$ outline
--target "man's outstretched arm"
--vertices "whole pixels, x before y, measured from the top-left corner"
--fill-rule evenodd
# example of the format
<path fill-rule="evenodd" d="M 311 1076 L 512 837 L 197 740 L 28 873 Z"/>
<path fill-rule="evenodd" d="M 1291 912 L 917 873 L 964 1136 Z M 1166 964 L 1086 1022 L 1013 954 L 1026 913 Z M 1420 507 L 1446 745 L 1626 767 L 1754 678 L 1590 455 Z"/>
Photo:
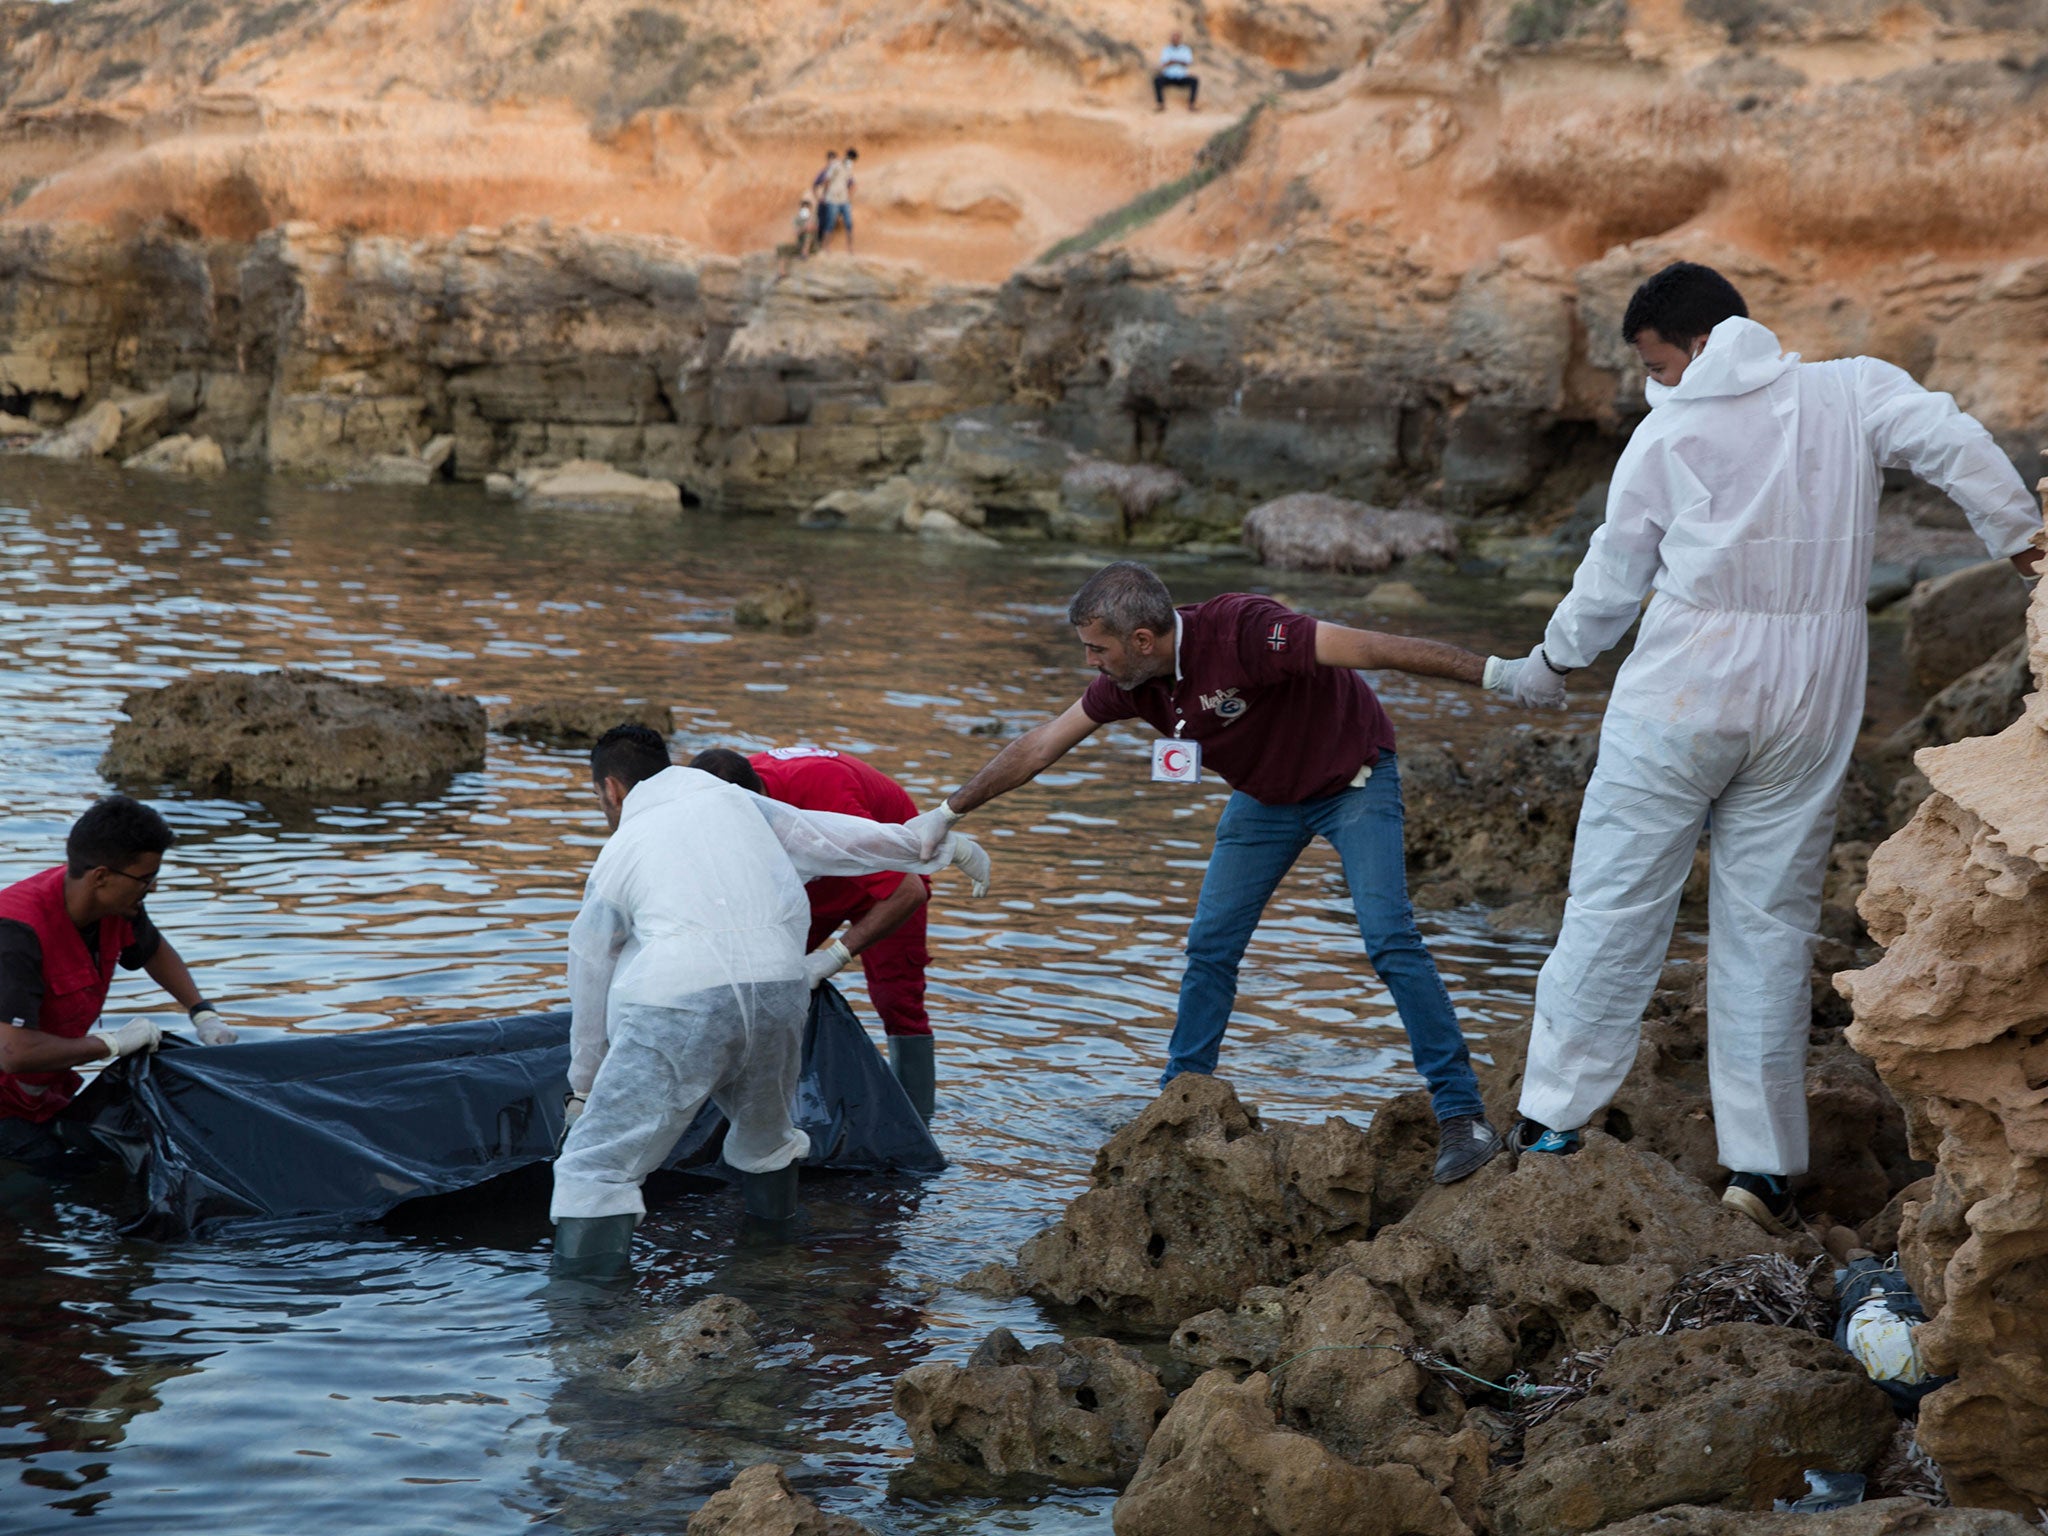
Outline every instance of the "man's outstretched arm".
<path fill-rule="evenodd" d="M 1321 621 L 1315 631 L 1315 660 L 1322 665 L 1367 670 L 1397 670 L 1424 676 L 1440 677 L 1476 685 L 1483 682 L 1486 658 L 1456 646 L 1436 641 L 1350 628 Z"/>
<path fill-rule="evenodd" d="M 1005 747 L 961 788 L 943 802 L 960 816 L 1032 780 L 1100 727 L 1077 701 L 1058 717 L 1030 730 Z"/>

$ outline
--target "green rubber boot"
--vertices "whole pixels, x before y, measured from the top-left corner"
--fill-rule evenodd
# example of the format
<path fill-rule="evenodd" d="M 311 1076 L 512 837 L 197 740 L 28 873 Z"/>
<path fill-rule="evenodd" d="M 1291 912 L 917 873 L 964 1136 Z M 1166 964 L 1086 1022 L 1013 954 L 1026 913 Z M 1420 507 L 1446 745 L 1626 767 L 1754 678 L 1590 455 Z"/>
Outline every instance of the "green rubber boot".
<path fill-rule="evenodd" d="M 741 1180 L 744 1213 L 754 1221 L 779 1224 L 790 1221 L 796 1215 L 798 1204 L 798 1164 L 793 1161 L 782 1169 L 759 1173 L 744 1173 Z"/>
<path fill-rule="evenodd" d="M 630 1272 L 631 1239 L 637 1219 L 631 1212 L 594 1218 L 563 1218 L 554 1223 L 554 1245 L 550 1272 L 555 1278 L 580 1280 L 599 1284 L 619 1281 Z"/>
<path fill-rule="evenodd" d="M 935 1111 L 935 1054 L 933 1037 L 929 1035 L 902 1035 L 888 1037 L 888 1051 L 891 1068 L 923 1122 L 929 1125 Z"/>

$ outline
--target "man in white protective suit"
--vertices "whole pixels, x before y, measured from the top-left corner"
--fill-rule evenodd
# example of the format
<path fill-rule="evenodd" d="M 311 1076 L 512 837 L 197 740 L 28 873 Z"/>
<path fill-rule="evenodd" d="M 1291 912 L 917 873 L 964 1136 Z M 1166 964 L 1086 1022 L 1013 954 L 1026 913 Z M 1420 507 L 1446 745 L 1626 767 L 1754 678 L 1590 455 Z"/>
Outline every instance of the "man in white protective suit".
<path fill-rule="evenodd" d="M 1708 974 L 1709 1061 L 1719 1160 L 1732 1172 L 1723 1201 L 1777 1234 L 1798 1222 L 1788 1181 L 1808 1167 L 1805 1070 L 1810 1012 L 1810 967 L 1837 801 L 1863 712 L 1867 661 L 1866 604 L 1882 468 L 1906 467 L 1954 497 L 1989 550 L 2031 573 L 2041 515 L 2013 466 L 1980 424 L 1891 364 L 1867 357 L 1804 364 L 1748 315 L 1739 293 L 1711 268 L 1679 262 L 1643 282 L 1627 307 L 1622 332 L 1647 367 L 1650 412 L 1627 443 L 1611 482 L 1605 519 L 1546 631 L 1536 679 L 1561 703 L 1566 672 L 1587 665 L 1642 620 L 1610 699 L 1580 819 L 1561 937 L 1540 972 L 1515 1145 L 1523 1152 L 1569 1153 L 1629 1072 L 1699 835 L 1712 817 Z"/>
<path fill-rule="evenodd" d="M 804 883 L 820 876 L 864 876 L 888 869 L 925 875 L 957 863 L 984 894 L 989 860 L 974 840 L 955 836 L 931 858 L 919 858 L 917 837 L 898 825 L 786 806 L 694 769 L 671 766 L 663 737 L 645 726 L 623 725 L 606 732 L 591 752 L 593 784 L 614 834 L 599 853 L 569 937 L 568 979 L 572 1011 L 567 1134 L 553 1171 L 554 1271 L 584 1279 L 613 1279 L 626 1270 L 633 1228 L 645 1209 L 640 1188 L 709 1097 L 728 1118 L 723 1159 L 742 1173 L 747 1214 L 772 1222 L 795 1214 L 797 1162 L 810 1148 L 791 1116 L 815 959 L 804 954 L 810 918 Z"/>

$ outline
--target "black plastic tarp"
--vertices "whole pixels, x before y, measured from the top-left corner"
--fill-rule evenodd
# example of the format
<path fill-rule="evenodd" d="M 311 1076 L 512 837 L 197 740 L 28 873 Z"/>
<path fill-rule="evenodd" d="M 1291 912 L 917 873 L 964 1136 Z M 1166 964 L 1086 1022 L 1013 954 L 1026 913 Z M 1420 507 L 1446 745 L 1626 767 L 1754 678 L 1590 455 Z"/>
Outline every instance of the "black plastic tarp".
<path fill-rule="evenodd" d="M 567 1012 L 552 1012 L 385 1031 L 284 1038 L 209 1048 L 167 1049 L 117 1062 L 98 1075 L 76 1105 L 94 1135 L 127 1162 L 146 1210 L 129 1230 L 163 1240 L 262 1226 L 318 1225 L 373 1220 L 407 1200 L 457 1191 L 552 1157 L 561 1122 L 569 1053 Z M 795 1117 L 812 1141 L 805 1166 L 848 1171 L 940 1171 L 944 1158 L 844 999 L 828 984 L 816 989 L 807 1025 Z M 713 1170 L 725 1132 L 724 1118 L 708 1103 L 680 1140 L 666 1167 Z"/>

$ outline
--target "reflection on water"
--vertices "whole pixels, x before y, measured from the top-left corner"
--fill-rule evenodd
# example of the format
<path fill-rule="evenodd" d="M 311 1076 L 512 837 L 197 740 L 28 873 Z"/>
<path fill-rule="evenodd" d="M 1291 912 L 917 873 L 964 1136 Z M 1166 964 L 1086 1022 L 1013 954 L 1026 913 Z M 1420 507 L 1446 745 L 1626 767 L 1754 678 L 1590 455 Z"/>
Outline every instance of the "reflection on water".
<path fill-rule="evenodd" d="M 1172 1016 L 1179 952 L 1222 793 L 1147 783 L 1144 733 L 1121 726 L 976 820 L 996 861 L 997 891 L 980 905 L 942 878 L 931 923 L 946 1175 L 921 1183 L 839 1179 L 806 1184 L 808 1236 L 784 1251 L 737 1250 L 731 1195 L 675 1190 L 646 1225 L 633 1295 L 592 1305 L 546 1293 L 544 1177 L 478 1208 L 341 1234 L 165 1247 L 129 1242 L 74 1191 L 0 1214 L 0 1455 L 20 1470 L 0 1499 L 8 1531 L 54 1531 L 89 1511 L 97 1529 L 263 1531 L 369 1524 L 382 1531 L 671 1530 L 739 1465 L 771 1455 L 824 1502 L 886 1531 L 1102 1529 L 1107 1494 L 930 1508 L 886 1495 L 908 1447 L 887 1403 L 893 1375 L 923 1357 L 964 1354 L 997 1323 L 1042 1338 L 1062 1320 L 958 1291 L 949 1281 L 1016 1246 L 1080 1187 L 1096 1145 L 1151 1095 Z M 603 694 L 673 703 L 684 747 L 816 743 L 864 754 L 929 804 L 1013 731 L 1069 703 L 1088 680 L 1061 615 L 1086 562 L 741 524 L 516 512 L 465 491 L 344 491 L 245 481 L 192 489 L 91 469 L 0 461 L 0 811 L 0 880 L 54 863 L 64 829 L 101 784 L 95 768 L 124 694 L 195 670 L 300 664 L 359 678 L 442 684 L 502 701 Z M 303 1032 L 360 1029 L 560 1005 L 562 941 L 602 828 L 578 757 L 493 736 L 488 765 L 421 799 L 293 806 L 153 794 L 182 836 L 152 909 L 235 1024 Z M 1250 951 L 1225 1066 L 1247 1099 L 1279 1117 L 1353 1116 L 1414 1083 L 1388 996 L 1364 964 L 1334 857 L 1318 846 L 1281 889 Z M 606 1364 L 605 1338 L 710 1291 L 740 1295 L 766 1323 L 764 1365 L 742 1386 L 629 1393 Z M 1523 1019 L 1542 947 L 1493 934 L 1478 913 L 1422 915 L 1447 983 L 1476 1038 Z M 1390 677 L 1384 694 L 1407 740 L 1461 740 L 1514 716 L 1469 689 Z M 752 584 L 795 571 L 814 587 L 822 623 L 809 637 L 734 633 L 730 604 Z M 1401 627 L 1520 655 L 1542 618 L 1465 606 L 1453 584 Z M 1361 582 L 1287 576 L 1278 590 L 1312 612 L 1362 619 Z M 1183 600 L 1271 580 L 1242 564 L 1167 563 Z M 111 1008 L 162 1010 L 163 998 L 130 977 Z"/>

